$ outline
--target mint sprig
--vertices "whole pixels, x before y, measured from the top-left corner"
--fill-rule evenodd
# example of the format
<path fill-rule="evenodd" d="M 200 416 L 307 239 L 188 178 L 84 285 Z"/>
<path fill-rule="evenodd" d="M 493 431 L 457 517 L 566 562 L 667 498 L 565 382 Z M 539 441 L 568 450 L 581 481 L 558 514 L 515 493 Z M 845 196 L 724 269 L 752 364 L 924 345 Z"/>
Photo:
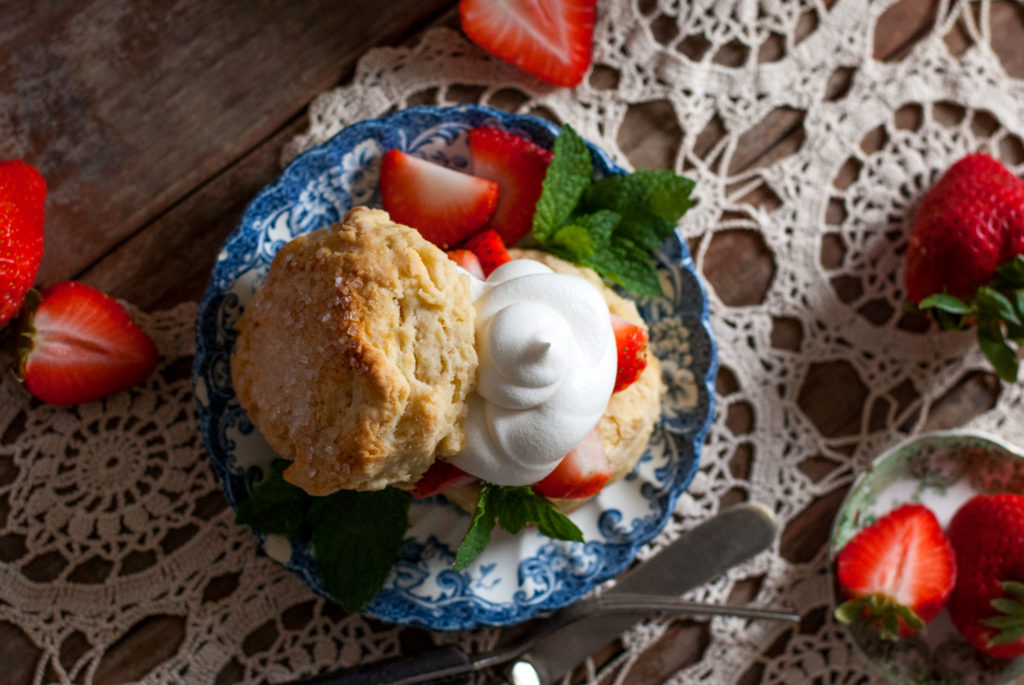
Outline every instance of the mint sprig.
<path fill-rule="evenodd" d="M 991 282 L 979 287 L 969 301 L 944 293 L 936 294 L 923 299 L 918 306 L 921 310 L 929 310 L 944 329 L 949 330 L 965 329 L 974 325 L 979 346 L 999 377 L 1010 382 L 1015 382 L 1018 376 L 1018 355 L 1013 346 L 1024 347 L 1024 255 L 1018 255 L 998 268 Z"/>
<path fill-rule="evenodd" d="M 639 295 L 661 295 L 662 288 L 650 254 L 672 234 L 678 221 L 690 207 L 694 181 L 667 170 L 646 169 L 593 181 L 593 168 L 587 146 L 571 126 L 564 125 L 555 143 L 553 159 L 547 170 L 533 219 L 532 238 L 546 250 L 568 260 L 591 268 L 611 282 Z"/>
<path fill-rule="evenodd" d="M 279 534 L 298 541 L 309 541 L 328 592 L 347 612 L 354 613 L 370 602 L 383 585 L 396 560 L 408 526 L 408 513 L 411 497 L 408 493 L 391 488 L 370 492 L 342 491 L 323 497 L 314 497 L 284 480 L 283 473 L 290 462 L 276 458 L 261 482 L 253 490 L 252 495 L 237 508 L 236 523 L 249 525 L 265 534 Z"/>
<path fill-rule="evenodd" d="M 518 533 L 525 525 L 534 524 L 545 535 L 552 538 L 580 542 L 584 541 L 582 533 L 578 527 L 549 501 L 526 486 L 514 487 L 500 486 L 484 482 L 481 486 L 481 492 L 468 530 L 457 550 L 453 570 L 460 571 L 469 566 L 488 545 L 495 525 L 513 534 Z"/>

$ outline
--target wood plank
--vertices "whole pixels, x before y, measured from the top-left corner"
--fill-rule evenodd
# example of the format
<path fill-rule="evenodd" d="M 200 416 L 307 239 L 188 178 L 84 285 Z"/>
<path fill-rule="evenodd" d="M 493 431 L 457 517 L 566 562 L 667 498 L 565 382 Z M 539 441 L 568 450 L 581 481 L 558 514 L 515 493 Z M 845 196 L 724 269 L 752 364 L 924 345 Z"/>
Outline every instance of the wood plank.
<path fill-rule="evenodd" d="M 0 158 L 23 157 L 41 169 L 49 184 L 46 250 L 38 280 L 44 284 L 77 274 L 292 120 L 315 94 L 339 82 L 369 45 L 394 43 L 453 5 L 455 0 L 406 0 L 383 3 L 372 0 L 309 0 L 299 3 L 281 0 L 253 3 L 246 0 L 151 2 L 140 0 L 60 0 L 43 4 L 0 0 L 0 16 L 19 18 L 0 29 L 0 83 L 6 84 L 0 97 Z"/>

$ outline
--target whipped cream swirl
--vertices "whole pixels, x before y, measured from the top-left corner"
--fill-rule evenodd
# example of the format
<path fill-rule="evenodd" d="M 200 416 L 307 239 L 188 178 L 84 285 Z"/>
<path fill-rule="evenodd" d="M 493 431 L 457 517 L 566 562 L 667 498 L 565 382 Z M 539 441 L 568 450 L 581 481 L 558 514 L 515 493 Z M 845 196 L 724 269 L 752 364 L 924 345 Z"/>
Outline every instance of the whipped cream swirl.
<path fill-rule="evenodd" d="M 510 261 L 492 272 L 485 282 L 470 276 L 472 297 L 476 308 L 476 343 L 480 362 L 478 386 L 469 398 L 464 449 L 450 460 L 462 470 L 498 485 L 528 485 L 545 478 L 597 423 L 604 411 L 613 389 L 617 362 L 616 346 L 605 299 L 589 282 L 575 276 L 556 273 L 539 262 L 524 259 Z"/>

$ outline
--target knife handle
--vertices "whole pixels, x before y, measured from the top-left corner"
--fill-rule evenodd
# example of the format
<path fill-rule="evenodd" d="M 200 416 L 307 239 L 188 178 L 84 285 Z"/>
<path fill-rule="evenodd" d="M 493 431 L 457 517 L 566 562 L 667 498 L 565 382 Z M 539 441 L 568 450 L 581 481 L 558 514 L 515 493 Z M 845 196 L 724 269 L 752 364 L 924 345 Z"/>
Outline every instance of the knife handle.
<path fill-rule="evenodd" d="M 447 685 L 468 685 L 472 679 L 472 667 L 466 654 L 457 646 L 446 646 L 410 656 L 396 657 L 341 670 L 300 681 L 295 681 L 289 685 L 411 685 L 415 683 L 435 683 Z M 448 669 L 465 667 L 465 672 L 447 676 L 437 676 Z"/>

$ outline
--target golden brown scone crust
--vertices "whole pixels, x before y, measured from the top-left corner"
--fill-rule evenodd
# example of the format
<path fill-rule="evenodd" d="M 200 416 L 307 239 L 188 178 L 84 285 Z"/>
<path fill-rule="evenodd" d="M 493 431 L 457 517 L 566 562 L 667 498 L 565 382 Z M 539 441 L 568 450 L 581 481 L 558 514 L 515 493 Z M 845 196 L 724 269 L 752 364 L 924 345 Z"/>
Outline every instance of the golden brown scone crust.
<path fill-rule="evenodd" d="M 626 388 L 613 394 L 598 427 L 613 473 L 609 483 L 620 480 L 632 470 L 645 450 L 655 423 L 660 416 L 661 374 L 658 361 L 648 347 L 648 365 L 637 381 Z M 611 312 L 649 331 L 632 301 L 622 297 L 606 286 L 597 274 L 590 269 L 572 264 L 548 253 L 534 250 L 509 249 L 512 258 L 527 258 L 541 262 L 556 272 L 580 276 L 599 289 L 604 297 Z M 464 509 L 474 511 L 480 488 L 475 483 L 447 491 L 445 495 Z M 569 512 L 581 507 L 589 498 L 552 500 L 562 511 Z"/>
<path fill-rule="evenodd" d="M 294 463 L 284 473 L 286 480 L 314 495 L 327 495 L 340 489 L 371 490 L 416 482 L 438 455 L 454 455 L 464 444 L 465 399 L 475 385 L 478 361 L 474 343 L 474 312 L 467 279 L 444 253 L 411 228 L 392 222 L 386 212 L 359 207 L 351 209 L 342 222 L 293 240 L 278 252 L 264 281 L 237 323 L 239 334 L 231 364 L 234 387 L 243 406 L 274 450 Z"/>

